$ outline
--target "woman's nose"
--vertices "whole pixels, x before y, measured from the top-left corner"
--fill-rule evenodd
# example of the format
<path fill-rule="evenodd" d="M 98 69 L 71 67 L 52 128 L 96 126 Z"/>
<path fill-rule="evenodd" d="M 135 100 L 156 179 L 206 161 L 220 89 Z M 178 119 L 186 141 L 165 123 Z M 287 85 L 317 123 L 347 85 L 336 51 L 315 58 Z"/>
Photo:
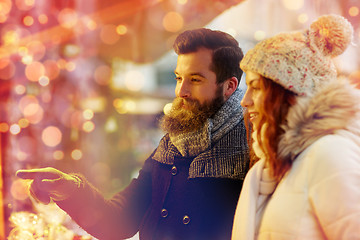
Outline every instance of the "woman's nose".
<path fill-rule="evenodd" d="M 249 107 L 252 103 L 251 94 L 249 90 L 247 89 L 244 96 L 241 101 L 241 105 L 244 107 Z"/>

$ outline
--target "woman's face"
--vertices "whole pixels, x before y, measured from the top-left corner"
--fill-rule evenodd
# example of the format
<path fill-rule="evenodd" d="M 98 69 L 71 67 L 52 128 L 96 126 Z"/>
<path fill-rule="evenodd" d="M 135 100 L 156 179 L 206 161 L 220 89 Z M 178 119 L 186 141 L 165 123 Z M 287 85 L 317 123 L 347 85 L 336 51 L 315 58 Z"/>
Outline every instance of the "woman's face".
<path fill-rule="evenodd" d="M 259 128 L 260 116 L 260 111 L 261 107 L 263 104 L 263 95 L 261 87 L 262 76 L 257 73 L 252 71 L 246 71 L 246 79 L 247 89 L 245 94 L 241 102 L 241 105 L 246 108 L 247 108 L 249 114 L 250 120 L 253 126 L 254 131 L 255 130 Z"/>

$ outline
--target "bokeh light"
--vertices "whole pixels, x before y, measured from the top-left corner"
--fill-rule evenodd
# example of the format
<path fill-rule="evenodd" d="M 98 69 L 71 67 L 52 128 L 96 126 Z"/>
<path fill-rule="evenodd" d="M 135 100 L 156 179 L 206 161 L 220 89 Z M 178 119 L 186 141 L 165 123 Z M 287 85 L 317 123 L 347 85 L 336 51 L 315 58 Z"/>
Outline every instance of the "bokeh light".
<path fill-rule="evenodd" d="M 34 61 L 38 61 L 42 59 L 44 57 L 46 50 L 46 49 L 43 43 L 39 41 L 31 41 L 30 43 L 26 45 L 28 55 L 30 55 Z"/>
<path fill-rule="evenodd" d="M 53 80 L 57 78 L 59 76 L 60 70 L 56 61 L 52 60 L 46 60 L 43 64 L 45 69 L 45 73 L 49 80 Z"/>
<path fill-rule="evenodd" d="M 54 126 L 47 126 L 42 132 L 42 140 L 45 145 L 50 147 L 54 147 L 60 144 L 60 143 L 62 139 L 62 133 L 58 127 Z"/>
<path fill-rule="evenodd" d="M 17 124 L 14 124 L 10 125 L 10 126 L 9 130 L 11 134 L 16 135 L 20 133 L 21 129 L 19 125 Z"/>
<path fill-rule="evenodd" d="M 17 200 L 24 200 L 28 198 L 29 194 L 29 188 L 28 184 L 31 182 L 28 180 L 17 179 L 12 182 L 10 191 L 13 198 Z"/>
<path fill-rule="evenodd" d="M 34 18 L 31 16 L 25 16 L 23 19 L 23 21 L 24 25 L 29 27 L 29 26 L 33 25 L 34 21 Z"/>
<path fill-rule="evenodd" d="M 165 29 L 166 30 L 170 32 L 177 32 L 181 30 L 183 28 L 184 22 L 183 18 L 179 13 L 175 12 L 169 12 L 164 16 L 163 21 L 163 26 Z"/>
<path fill-rule="evenodd" d="M 95 124 L 91 121 L 85 121 L 83 124 L 82 128 L 84 132 L 88 132 L 88 133 L 93 131 L 95 128 Z"/>
<path fill-rule="evenodd" d="M 349 10 L 349 15 L 353 17 L 354 17 L 358 15 L 359 15 L 359 8 L 355 6 L 351 7 Z"/>
<path fill-rule="evenodd" d="M 127 33 L 128 29 L 127 29 L 126 25 L 121 25 L 123 24 L 119 25 L 116 27 L 116 32 L 120 35 L 125 35 Z"/>
<path fill-rule="evenodd" d="M 106 85 L 110 83 L 111 78 L 112 74 L 112 70 L 109 66 L 105 65 L 101 65 L 96 68 L 94 74 L 94 78 L 95 82 L 99 84 L 100 85 Z"/>
<path fill-rule="evenodd" d="M 87 109 L 83 111 L 83 115 L 84 119 L 89 120 L 90 120 L 94 117 L 94 113 L 91 109 Z"/>
<path fill-rule="evenodd" d="M 5 132 L 9 131 L 9 127 L 10 128 L 8 124 L 9 123 L 3 122 L 1 123 L 0 124 L 0 132 Z"/>
<path fill-rule="evenodd" d="M 54 150 L 53 157 L 55 160 L 62 160 L 64 157 L 64 152 L 60 150 L 56 150 L 55 152 Z"/>
<path fill-rule="evenodd" d="M 284 7 L 290 10 L 297 10 L 301 9 L 304 5 L 304 0 L 282 0 Z"/>
<path fill-rule="evenodd" d="M 301 13 L 298 17 L 298 18 L 299 23 L 303 23 L 302 24 L 306 23 L 309 19 L 308 15 L 304 13 L 302 15 Z"/>
<path fill-rule="evenodd" d="M 125 76 L 125 85 L 129 90 L 134 91 L 139 91 L 144 87 L 145 83 L 145 77 L 141 72 L 133 70 L 129 71 L 128 71 Z"/>
<path fill-rule="evenodd" d="M 37 82 L 40 78 L 41 77 L 45 75 L 45 69 L 44 65 L 40 62 L 35 61 L 26 66 L 25 70 L 25 74 L 28 80 L 35 82 Z"/>
<path fill-rule="evenodd" d="M 26 92 L 26 88 L 25 86 L 21 84 L 17 84 L 14 88 L 14 90 L 16 94 L 21 95 L 25 93 Z"/>
<path fill-rule="evenodd" d="M 78 17 L 77 12 L 73 9 L 67 8 L 63 8 L 58 15 L 58 20 L 61 26 L 69 29 L 75 27 L 78 21 Z"/>
<path fill-rule="evenodd" d="M 38 20 L 40 24 L 44 24 L 48 23 L 48 16 L 45 14 L 41 14 L 38 16 Z"/>
<path fill-rule="evenodd" d="M 28 11 L 34 7 L 35 0 L 15 0 L 15 3 L 18 9 L 24 11 Z"/>
<path fill-rule="evenodd" d="M 83 154 L 81 150 L 79 149 L 75 149 L 71 152 L 71 156 L 73 160 L 80 160 L 82 158 Z"/>
<path fill-rule="evenodd" d="M 117 26 L 110 24 L 102 27 L 100 33 L 100 39 L 106 44 L 111 45 L 115 43 L 120 39 L 120 35 L 117 32 Z"/>

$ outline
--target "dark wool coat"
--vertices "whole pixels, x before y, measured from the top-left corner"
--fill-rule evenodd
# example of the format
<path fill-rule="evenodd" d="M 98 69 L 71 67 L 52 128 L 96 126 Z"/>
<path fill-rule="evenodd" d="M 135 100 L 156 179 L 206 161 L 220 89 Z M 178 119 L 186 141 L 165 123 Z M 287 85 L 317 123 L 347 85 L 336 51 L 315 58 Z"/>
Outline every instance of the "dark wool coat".
<path fill-rule="evenodd" d="M 86 231 L 101 240 L 117 240 L 131 237 L 139 231 L 141 240 L 223 240 L 230 239 L 234 214 L 237 202 L 244 178 L 249 166 L 248 151 L 246 140 L 246 133 L 243 120 L 238 125 L 226 134 L 208 151 L 193 158 L 187 158 L 181 157 L 176 148 L 170 141 L 169 136 L 165 135 L 161 141 L 159 146 L 145 162 L 143 167 L 140 171 L 138 178 L 134 179 L 126 189 L 114 195 L 111 199 L 107 200 L 89 183 L 83 178 L 85 185 L 68 199 L 56 203 L 63 209 Z"/>

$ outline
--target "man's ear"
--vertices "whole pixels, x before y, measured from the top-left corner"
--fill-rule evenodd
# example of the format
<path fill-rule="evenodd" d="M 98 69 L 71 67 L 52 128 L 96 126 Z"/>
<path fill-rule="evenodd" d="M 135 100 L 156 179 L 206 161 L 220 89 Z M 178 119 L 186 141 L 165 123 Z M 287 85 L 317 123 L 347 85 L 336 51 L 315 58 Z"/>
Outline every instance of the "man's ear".
<path fill-rule="evenodd" d="M 225 99 L 227 100 L 237 88 L 238 87 L 239 81 L 236 77 L 232 77 L 228 79 L 224 82 L 224 84 L 223 91 Z"/>

